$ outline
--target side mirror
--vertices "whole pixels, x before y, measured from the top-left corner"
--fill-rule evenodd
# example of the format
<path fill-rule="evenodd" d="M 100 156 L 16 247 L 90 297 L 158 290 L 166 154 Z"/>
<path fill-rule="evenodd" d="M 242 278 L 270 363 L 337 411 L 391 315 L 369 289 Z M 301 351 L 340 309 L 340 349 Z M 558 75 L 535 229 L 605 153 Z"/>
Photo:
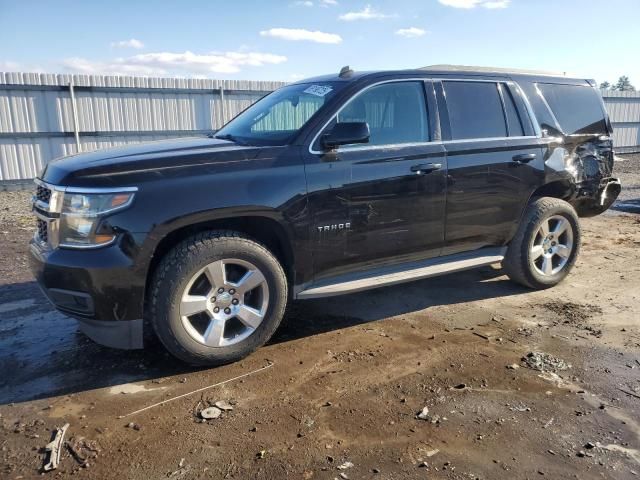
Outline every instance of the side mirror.
<path fill-rule="evenodd" d="M 332 149 L 341 145 L 363 143 L 368 143 L 370 136 L 369 125 L 365 122 L 345 122 L 341 123 L 336 123 L 330 132 L 323 135 L 322 140 L 322 144 L 325 149 Z"/>

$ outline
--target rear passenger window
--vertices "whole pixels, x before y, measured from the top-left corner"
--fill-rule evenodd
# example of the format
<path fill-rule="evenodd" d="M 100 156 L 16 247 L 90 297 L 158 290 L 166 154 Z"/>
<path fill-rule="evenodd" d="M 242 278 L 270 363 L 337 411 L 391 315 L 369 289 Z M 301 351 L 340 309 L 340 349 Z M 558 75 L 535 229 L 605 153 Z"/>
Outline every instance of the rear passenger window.
<path fill-rule="evenodd" d="M 519 136 L 524 136 L 524 130 L 516 108 L 514 100 L 508 88 L 501 84 L 501 89 L 503 96 L 508 126 L 508 132 L 510 137 Z"/>
<path fill-rule="evenodd" d="M 565 134 L 607 134 L 607 127 L 604 113 L 598 93 L 592 87 L 576 85 L 544 84 L 540 82 L 537 86 L 547 102 Z"/>
<path fill-rule="evenodd" d="M 429 138 L 429 132 L 427 112 L 423 86 L 422 82 L 394 82 L 373 87 L 351 99 L 339 113 L 337 117 L 337 122 L 367 122 L 370 129 L 370 139 L 368 143 L 360 146 L 373 145 L 383 145 L 428 142 Z"/>
<path fill-rule="evenodd" d="M 444 81 L 444 86 L 452 134 L 452 139 L 469 139 L 503 137 L 507 136 L 506 124 L 497 83 L 485 82 Z"/>

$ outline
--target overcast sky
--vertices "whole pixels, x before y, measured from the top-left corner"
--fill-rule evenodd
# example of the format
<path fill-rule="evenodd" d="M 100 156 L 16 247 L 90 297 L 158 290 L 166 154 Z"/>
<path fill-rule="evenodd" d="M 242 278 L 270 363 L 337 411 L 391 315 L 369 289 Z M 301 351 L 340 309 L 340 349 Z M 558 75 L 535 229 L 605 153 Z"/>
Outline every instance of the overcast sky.
<path fill-rule="evenodd" d="M 440 63 L 526 68 L 570 73 L 582 77 L 613 81 L 623 74 L 629 75 L 636 86 L 640 88 L 640 0 L 610 0 L 606 2 L 587 0 L 327 0 L 140 1 L 0 0 L 0 71 L 30 71 L 196 77 L 235 79 L 291 80 L 337 71 L 345 64 L 359 70 L 410 68 Z"/>

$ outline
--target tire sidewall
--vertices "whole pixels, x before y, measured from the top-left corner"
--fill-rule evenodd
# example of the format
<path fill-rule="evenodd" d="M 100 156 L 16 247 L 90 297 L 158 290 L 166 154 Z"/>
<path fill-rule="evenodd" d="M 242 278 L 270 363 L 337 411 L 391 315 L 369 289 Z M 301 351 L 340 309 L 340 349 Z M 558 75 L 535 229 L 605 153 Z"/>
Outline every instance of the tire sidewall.
<path fill-rule="evenodd" d="M 287 283 L 279 263 L 268 251 L 258 244 L 238 239 L 243 243 L 236 245 L 232 236 L 218 245 L 206 245 L 198 248 L 188 247 L 186 256 L 175 260 L 168 270 L 168 275 L 158 284 L 158 304 L 156 309 L 154 326 L 161 341 L 176 356 L 190 363 L 201 364 L 219 364 L 232 362 L 244 357 L 268 341 L 279 325 L 286 304 L 287 292 Z M 180 304 L 184 290 L 193 276 L 201 269 L 210 263 L 230 258 L 234 258 L 247 261 L 256 266 L 264 276 L 269 290 L 269 302 L 265 316 L 262 322 L 250 336 L 237 344 L 221 347 L 213 347 L 202 344 L 193 338 L 184 327 L 180 314 Z"/>
<path fill-rule="evenodd" d="M 551 208 L 547 209 L 541 219 L 536 222 L 532 222 L 527 229 L 522 247 L 526 249 L 522 257 L 525 263 L 525 270 L 533 283 L 539 287 L 549 287 L 554 286 L 560 282 L 569 274 L 575 263 L 580 249 L 581 239 L 579 220 L 577 216 L 570 205 L 557 205 Z M 541 275 L 534 267 L 531 258 L 531 249 L 536 236 L 541 224 L 552 216 L 561 216 L 568 221 L 573 231 L 573 247 L 567 262 L 559 272 L 553 275 Z"/>

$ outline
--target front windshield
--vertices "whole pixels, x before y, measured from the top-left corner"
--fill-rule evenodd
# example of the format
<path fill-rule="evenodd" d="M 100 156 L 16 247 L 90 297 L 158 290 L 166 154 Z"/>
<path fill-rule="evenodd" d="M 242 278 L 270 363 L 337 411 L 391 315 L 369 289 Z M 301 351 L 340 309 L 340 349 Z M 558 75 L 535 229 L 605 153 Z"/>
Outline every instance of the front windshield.
<path fill-rule="evenodd" d="M 282 87 L 258 101 L 232 120 L 215 134 L 215 138 L 222 138 L 243 144 L 256 145 L 283 145 L 288 143 L 293 137 L 309 120 L 344 84 L 339 82 L 320 82 L 314 83 L 296 84 Z"/>

